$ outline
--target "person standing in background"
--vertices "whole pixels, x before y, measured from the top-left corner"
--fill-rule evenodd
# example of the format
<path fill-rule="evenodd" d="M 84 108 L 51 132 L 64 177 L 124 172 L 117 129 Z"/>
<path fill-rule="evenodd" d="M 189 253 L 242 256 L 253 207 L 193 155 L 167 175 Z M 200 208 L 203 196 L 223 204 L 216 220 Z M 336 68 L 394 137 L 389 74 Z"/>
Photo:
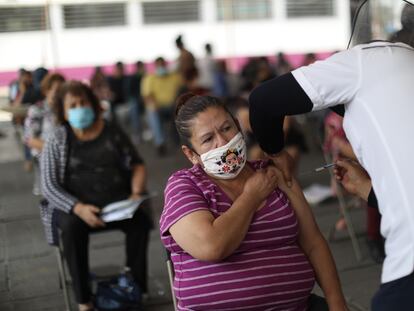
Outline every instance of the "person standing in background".
<path fill-rule="evenodd" d="M 175 39 L 176 46 L 179 52 L 177 71 L 183 76 L 187 72 L 192 70 L 197 67 L 196 66 L 195 62 L 195 58 L 191 52 L 186 49 L 183 40 L 182 35 L 180 35 Z"/>
<path fill-rule="evenodd" d="M 133 73 L 128 77 L 128 100 L 130 111 L 130 115 L 131 125 L 133 130 L 133 134 L 132 138 L 135 143 L 139 143 L 141 139 L 142 130 L 141 117 L 145 112 L 143 100 L 141 94 L 141 82 L 145 74 L 145 64 L 141 61 L 137 61 L 135 64 L 135 69 Z"/>
<path fill-rule="evenodd" d="M 206 45 L 205 43 L 205 57 L 203 58 L 198 61 L 199 75 L 200 75 L 199 80 L 199 85 L 204 88 L 207 89 L 211 90 L 213 87 L 214 81 L 214 77 L 216 69 L 215 63 L 213 55 L 213 49 L 211 44 L 207 43 Z"/>
<path fill-rule="evenodd" d="M 228 74 L 226 62 L 225 60 L 219 60 L 216 64 L 216 71 L 214 75 L 212 94 L 215 96 L 220 98 L 224 100 L 229 96 L 229 91 Z"/>
<path fill-rule="evenodd" d="M 17 83 L 12 85 L 9 96 L 10 102 L 10 106 L 18 111 L 23 108 L 23 111 L 31 105 L 32 105 L 41 99 L 41 96 L 38 91 L 34 88 L 33 81 L 33 77 L 31 72 L 23 69 L 19 72 L 20 74 Z M 19 113 L 13 115 L 13 123 L 16 133 L 19 138 L 23 138 L 22 133 L 24 130 L 24 121 L 26 116 L 26 112 L 19 112 Z M 24 155 L 24 171 L 32 171 L 33 167 L 33 161 L 30 149 L 26 144 L 23 145 Z"/>
<path fill-rule="evenodd" d="M 158 57 L 155 61 L 155 73 L 151 74 L 145 75 L 142 81 L 141 92 L 144 101 L 150 127 L 154 137 L 154 142 L 158 155 L 163 156 L 166 154 L 166 133 L 164 129 L 164 125 L 168 126 L 170 132 L 175 136 L 176 131 L 173 122 L 173 118 L 174 101 L 179 89 L 183 84 L 183 80 L 180 74 L 175 72 L 171 72 L 167 69 L 167 65 L 163 57 Z"/>
<path fill-rule="evenodd" d="M 110 89 L 109 85 L 108 80 L 105 76 L 104 72 L 100 66 L 96 66 L 94 72 L 91 77 L 90 82 L 90 86 L 95 95 L 96 95 L 101 102 L 105 101 L 110 102 L 112 99 L 113 95 Z"/>
<path fill-rule="evenodd" d="M 127 86 L 128 88 L 127 80 L 127 76 L 125 75 L 124 64 L 121 62 L 116 62 L 113 75 L 108 77 L 108 81 L 110 89 L 112 93 L 111 106 L 112 116 L 114 121 L 118 122 L 122 121 L 127 118 L 124 112 L 127 99 Z"/>

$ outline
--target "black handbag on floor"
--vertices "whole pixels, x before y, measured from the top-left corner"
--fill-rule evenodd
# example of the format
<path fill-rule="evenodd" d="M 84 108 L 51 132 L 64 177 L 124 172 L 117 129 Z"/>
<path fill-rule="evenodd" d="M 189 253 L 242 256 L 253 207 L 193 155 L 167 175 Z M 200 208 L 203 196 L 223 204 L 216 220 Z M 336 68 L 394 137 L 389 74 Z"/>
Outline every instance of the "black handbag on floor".
<path fill-rule="evenodd" d="M 141 291 L 139 287 L 133 279 L 132 276 L 126 273 L 122 273 L 121 275 L 108 281 L 98 281 L 95 299 L 95 306 L 98 310 L 105 311 L 114 311 L 141 310 Z"/>

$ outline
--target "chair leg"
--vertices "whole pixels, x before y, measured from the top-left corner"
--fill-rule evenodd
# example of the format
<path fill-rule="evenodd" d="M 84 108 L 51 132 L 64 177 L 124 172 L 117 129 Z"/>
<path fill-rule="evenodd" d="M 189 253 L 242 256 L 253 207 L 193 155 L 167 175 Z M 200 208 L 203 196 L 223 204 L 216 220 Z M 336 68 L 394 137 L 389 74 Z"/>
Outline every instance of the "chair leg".
<path fill-rule="evenodd" d="M 173 272 L 173 268 L 171 260 L 167 260 L 167 268 L 169 277 L 171 293 L 174 306 L 174 311 L 177 311 L 177 303 L 173 287 L 173 278 L 174 280 Z"/>
<path fill-rule="evenodd" d="M 72 310 L 69 297 L 69 290 L 67 284 L 67 277 L 64 265 L 62 251 L 59 245 L 56 249 L 56 253 L 58 261 L 59 276 L 62 289 L 63 293 L 66 311 L 72 311 Z"/>

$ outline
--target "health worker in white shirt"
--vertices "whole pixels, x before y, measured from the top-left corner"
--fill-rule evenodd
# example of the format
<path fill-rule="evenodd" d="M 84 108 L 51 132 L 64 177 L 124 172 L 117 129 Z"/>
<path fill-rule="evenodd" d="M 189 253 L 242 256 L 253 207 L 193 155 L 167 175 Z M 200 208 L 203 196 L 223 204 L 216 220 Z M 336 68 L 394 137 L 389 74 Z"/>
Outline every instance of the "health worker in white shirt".
<path fill-rule="evenodd" d="M 386 256 L 383 266 L 380 288 L 372 300 L 372 311 L 414 311 L 414 172 L 412 161 L 414 150 L 414 142 L 412 138 L 414 131 L 414 41 L 414 6 L 407 1 L 403 1 L 401 16 L 402 29 L 394 34 L 389 41 L 375 40 L 335 54 L 325 60 L 295 70 L 282 76 L 264 83 L 256 88 L 250 96 L 250 120 L 253 131 L 261 147 L 284 172 L 286 179 L 290 180 L 289 167 L 289 157 L 284 150 L 283 123 L 284 116 L 298 114 L 330 108 L 344 115 L 343 126 L 347 137 L 360 163 L 371 177 L 372 187 L 369 194 L 370 199 L 377 198 L 379 210 L 382 216 L 381 225 L 381 233 L 386 240 L 385 247 Z"/>

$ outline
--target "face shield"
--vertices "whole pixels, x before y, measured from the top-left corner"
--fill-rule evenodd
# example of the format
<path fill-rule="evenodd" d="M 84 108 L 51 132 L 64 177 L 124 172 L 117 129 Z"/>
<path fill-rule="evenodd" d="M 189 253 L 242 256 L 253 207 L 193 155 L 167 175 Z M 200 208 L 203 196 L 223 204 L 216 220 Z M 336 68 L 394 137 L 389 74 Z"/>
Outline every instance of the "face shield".
<path fill-rule="evenodd" d="M 414 47 L 414 1 L 402 0 L 361 0 L 354 3 L 352 30 L 348 48 L 361 44 L 377 40 L 397 42 L 402 42 Z"/>

